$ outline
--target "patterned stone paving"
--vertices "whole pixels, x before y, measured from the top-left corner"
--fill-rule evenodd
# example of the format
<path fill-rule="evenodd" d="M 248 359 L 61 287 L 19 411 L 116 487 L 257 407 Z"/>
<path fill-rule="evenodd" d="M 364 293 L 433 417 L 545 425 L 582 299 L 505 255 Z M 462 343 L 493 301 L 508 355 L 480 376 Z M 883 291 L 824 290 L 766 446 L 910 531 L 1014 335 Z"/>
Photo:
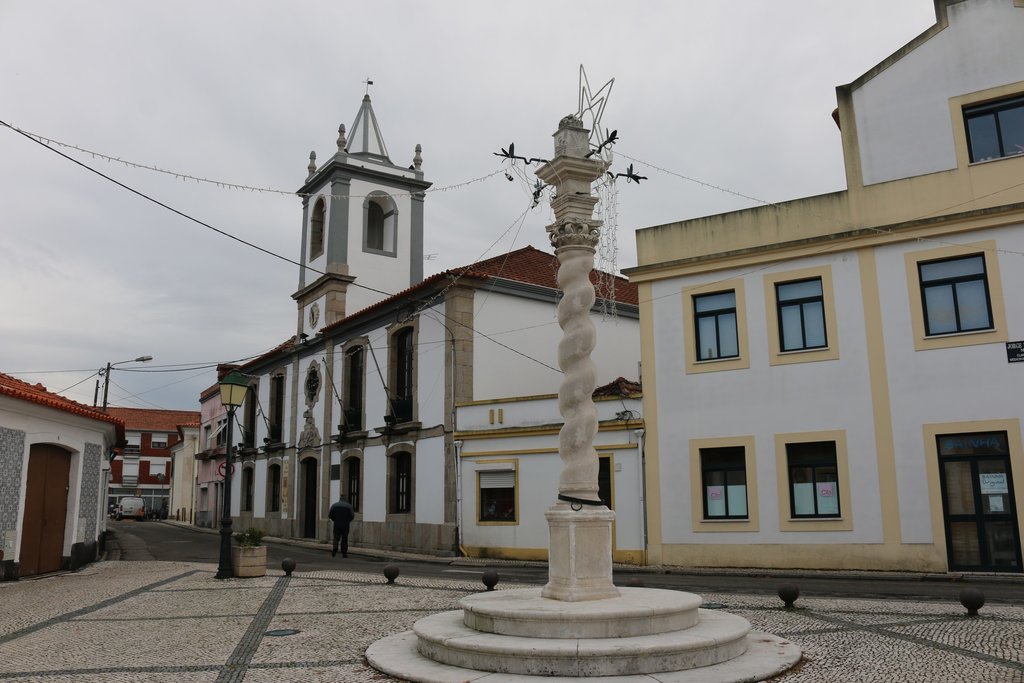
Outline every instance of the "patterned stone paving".
<path fill-rule="evenodd" d="M 386 585 L 382 577 L 334 570 L 286 577 L 276 571 L 263 578 L 216 581 L 212 564 L 103 562 L 76 573 L 0 584 L 0 681 L 52 683 L 143 683 L 172 680 L 176 683 L 381 682 L 394 680 L 367 667 L 362 652 L 378 638 L 409 629 L 421 616 L 454 608 L 461 597 L 480 590 L 479 582 L 400 577 L 395 585 Z M 967 618 L 958 602 L 800 598 L 796 609 L 785 611 L 776 597 L 709 593 L 703 599 L 749 619 L 756 628 L 791 639 L 804 649 L 804 659 L 795 669 L 773 680 L 779 683 L 831 682 L 1024 682 L 1024 610 L 1015 605 L 986 605 L 979 618 Z M 295 629 L 297 633 L 280 637 L 267 634 L 274 629 Z"/>

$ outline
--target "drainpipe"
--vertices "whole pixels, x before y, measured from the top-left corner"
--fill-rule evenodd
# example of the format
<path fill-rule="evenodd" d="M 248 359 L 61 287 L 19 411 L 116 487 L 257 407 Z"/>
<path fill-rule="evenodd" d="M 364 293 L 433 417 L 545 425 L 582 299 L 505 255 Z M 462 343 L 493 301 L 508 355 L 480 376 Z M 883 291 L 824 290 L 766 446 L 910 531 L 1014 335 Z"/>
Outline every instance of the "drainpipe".
<path fill-rule="evenodd" d="M 462 556 L 466 557 L 466 552 L 463 546 L 462 539 L 462 506 L 461 483 L 461 475 L 462 471 L 461 464 L 461 454 L 464 443 L 462 440 L 454 440 L 453 444 L 455 451 L 456 485 L 456 540 L 458 549 Z"/>
<path fill-rule="evenodd" d="M 641 501 L 642 523 L 643 551 L 644 558 L 643 563 L 647 566 L 648 540 L 648 518 L 646 488 L 646 467 L 645 444 L 645 428 L 634 429 L 634 434 L 637 438 L 640 457 L 641 473 Z"/>

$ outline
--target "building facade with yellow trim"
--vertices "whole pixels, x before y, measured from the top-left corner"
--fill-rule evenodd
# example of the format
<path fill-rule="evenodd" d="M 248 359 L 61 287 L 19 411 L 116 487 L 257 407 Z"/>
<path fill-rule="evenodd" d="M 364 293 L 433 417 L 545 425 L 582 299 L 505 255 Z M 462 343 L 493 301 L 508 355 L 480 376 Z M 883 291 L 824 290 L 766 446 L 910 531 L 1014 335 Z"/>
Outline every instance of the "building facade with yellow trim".
<path fill-rule="evenodd" d="M 682 566 L 1020 572 L 1024 459 L 1021 428 L 1024 380 L 1024 285 L 1024 160 L 1024 2 L 1020 0 L 935 0 L 936 24 L 855 81 L 836 90 L 848 190 L 638 230 L 638 266 L 625 272 L 640 286 L 649 563 Z"/>
<path fill-rule="evenodd" d="M 456 441 L 459 508 L 460 552 L 466 556 L 529 560 L 546 560 L 548 551 L 548 524 L 544 515 L 556 501 L 562 464 L 558 454 L 561 423 L 557 394 L 464 402 L 458 405 Z M 639 565 L 645 561 L 644 484 L 644 435 L 640 386 L 621 378 L 596 390 L 594 399 L 599 421 L 594 447 L 599 461 L 599 496 L 615 513 L 612 537 L 613 561 Z"/>

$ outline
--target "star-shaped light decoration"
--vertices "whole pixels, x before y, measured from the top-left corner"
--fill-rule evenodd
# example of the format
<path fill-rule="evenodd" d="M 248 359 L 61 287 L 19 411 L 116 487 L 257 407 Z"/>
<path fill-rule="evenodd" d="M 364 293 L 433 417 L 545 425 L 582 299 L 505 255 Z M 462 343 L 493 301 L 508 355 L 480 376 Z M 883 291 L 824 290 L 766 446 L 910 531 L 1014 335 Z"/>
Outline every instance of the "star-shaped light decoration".
<path fill-rule="evenodd" d="M 610 79 L 595 93 L 591 90 L 584 67 L 581 63 L 580 67 L 579 86 L 580 92 L 577 116 L 583 121 L 584 114 L 589 113 L 590 117 L 590 141 L 594 143 L 595 137 L 601 140 L 601 118 L 614 82 L 614 78 Z"/>

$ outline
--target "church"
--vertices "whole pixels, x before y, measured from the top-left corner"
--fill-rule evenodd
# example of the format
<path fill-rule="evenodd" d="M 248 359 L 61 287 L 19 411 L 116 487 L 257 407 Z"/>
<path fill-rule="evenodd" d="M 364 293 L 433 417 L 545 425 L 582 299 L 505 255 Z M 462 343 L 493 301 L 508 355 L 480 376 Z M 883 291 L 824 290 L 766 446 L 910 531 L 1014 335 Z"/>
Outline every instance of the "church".
<path fill-rule="evenodd" d="M 256 525 L 272 536 L 329 540 L 328 506 L 343 494 L 357 511 L 350 538 L 353 545 L 446 555 L 458 553 L 460 505 L 470 508 L 478 503 L 460 499 L 456 407 L 481 401 L 554 394 L 562 381 L 556 350 L 562 335 L 556 319 L 558 261 L 551 253 L 529 246 L 499 256 L 424 277 L 425 202 L 431 185 L 425 178 L 421 148 L 416 144 L 411 165 L 391 161 L 368 94 L 350 128 L 340 127 L 334 155 L 319 165 L 311 153 L 307 179 L 297 193 L 303 198 L 299 278 L 294 294 L 298 318 L 294 335 L 272 351 L 237 368 L 251 380 L 247 400 L 235 414 L 241 429 L 232 482 L 232 518 L 238 531 Z M 598 329 L 598 344 L 593 354 L 600 382 L 638 375 L 639 317 L 636 288 L 623 278 L 593 271 L 600 295 L 591 316 Z M 206 454 L 215 454 L 218 435 L 209 432 Z M 546 423 L 559 419 L 557 413 L 543 418 Z"/>

